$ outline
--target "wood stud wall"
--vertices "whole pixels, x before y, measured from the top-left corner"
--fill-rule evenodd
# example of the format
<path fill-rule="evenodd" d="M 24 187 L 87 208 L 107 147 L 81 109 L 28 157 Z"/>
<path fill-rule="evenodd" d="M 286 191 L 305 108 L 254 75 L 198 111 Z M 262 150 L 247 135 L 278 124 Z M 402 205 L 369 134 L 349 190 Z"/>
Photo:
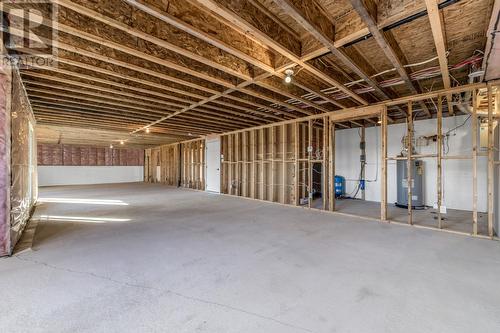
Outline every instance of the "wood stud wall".
<path fill-rule="evenodd" d="M 146 149 L 145 154 L 145 161 L 144 178 L 145 182 L 154 183 L 160 183 L 168 185 L 201 190 L 205 190 L 205 140 L 200 139 L 173 144 L 166 145 L 151 149 Z M 158 175 L 158 166 L 160 172 Z"/>
<path fill-rule="evenodd" d="M 300 199 L 307 199 L 312 193 L 311 188 L 324 194 L 318 205 L 324 208 L 328 206 L 327 187 L 321 188 L 321 177 L 315 176 L 318 180 L 314 181 L 315 175 L 320 171 L 314 171 L 314 166 L 321 171 L 323 178 L 328 169 L 328 154 L 324 152 L 328 144 L 328 117 L 305 121 L 289 123 L 243 131 L 221 136 L 222 165 L 221 180 L 221 189 L 223 193 L 285 204 L 300 205 Z M 314 204 L 310 200 L 308 205 Z"/>
<path fill-rule="evenodd" d="M 442 201 L 442 160 L 471 160 L 473 168 L 473 210 L 471 218 L 471 235 L 493 237 L 494 169 L 500 163 L 494 160 L 495 145 L 494 141 L 493 120 L 500 118 L 499 102 L 493 99 L 492 85 L 477 84 L 467 87 L 452 88 L 391 101 L 386 103 L 331 113 L 327 115 L 316 115 L 294 120 L 227 133 L 221 136 L 221 193 L 297 206 L 301 204 L 301 199 L 310 198 L 311 189 L 318 185 L 314 181 L 314 164 L 320 165 L 323 177 L 321 184 L 322 199 L 309 200 L 304 206 L 326 210 L 335 211 L 334 179 L 335 171 L 335 138 L 336 126 L 341 122 L 379 117 L 381 129 L 381 208 L 380 217 L 382 221 L 392 222 L 389 215 L 387 198 L 388 188 L 387 161 L 392 160 L 409 160 L 435 158 L 437 167 L 437 201 L 440 208 Z M 444 138 L 442 126 L 443 112 L 443 103 L 448 103 L 449 95 L 469 93 L 473 96 L 473 107 L 471 111 L 472 127 L 472 152 L 470 156 L 459 156 L 443 155 L 442 145 Z M 437 150 L 436 154 L 411 154 L 414 116 L 413 103 L 431 98 L 437 109 L 436 118 Z M 488 235 L 478 235 L 477 220 L 477 184 L 478 128 L 477 124 L 480 119 L 489 121 L 488 136 L 488 152 L 482 155 L 488 157 Z M 388 157 L 388 107 L 406 107 L 408 144 L 407 148 L 410 153 L 407 157 Z M 488 101 L 487 112 L 481 112 L 477 99 L 480 90 L 487 89 Z M 438 208 L 436 228 L 447 229 Z M 414 225 L 413 212 L 410 204 L 407 224 Z M 412 176 L 412 164 L 407 162 L 407 174 Z M 412 189 L 408 186 L 408 202 L 411 203 Z M 409 179 L 410 184 L 414 179 Z"/>

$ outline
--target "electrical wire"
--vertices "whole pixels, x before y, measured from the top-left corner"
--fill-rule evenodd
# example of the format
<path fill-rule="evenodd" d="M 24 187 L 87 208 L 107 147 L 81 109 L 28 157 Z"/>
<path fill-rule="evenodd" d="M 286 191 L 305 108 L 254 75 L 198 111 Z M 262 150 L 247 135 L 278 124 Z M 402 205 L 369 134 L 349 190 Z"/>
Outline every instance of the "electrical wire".
<path fill-rule="evenodd" d="M 416 81 L 436 77 L 441 75 L 440 66 L 433 66 L 431 67 L 422 69 L 414 72 L 409 75 L 412 81 Z M 482 61 L 483 57 L 482 52 L 475 51 L 472 56 L 452 66 L 448 66 L 450 71 L 458 70 L 470 65 L 474 67 Z M 361 79 L 360 80 L 352 81 L 344 84 L 347 88 L 356 85 L 362 86 L 357 89 L 353 89 L 354 92 L 358 94 L 371 92 L 376 90 L 373 87 L 361 84 L 365 80 Z M 349 95 L 340 91 L 337 87 L 331 87 L 321 90 L 321 92 L 327 95 L 332 95 L 333 99 L 339 100 L 340 99 L 348 98 Z M 401 77 L 396 77 L 378 82 L 378 85 L 383 88 L 391 87 L 397 85 L 405 84 Z M 313 93 L 308 93 L 301 96 L 303 98 L 312 101 L 319 98 L 318 103 L 324 103 L 325 101 L 319 96 Z M 437 56 L 423 61 L 406 65 L 403 67 L 414 67 L 429 63 L 436 60 Z M 394 71 L 397 69 L 393 68 L 394 69 L 385 70 L 370 77 L 374 78 Z M 288 103 L 295 105 L 300 105 L 304 103 L 293 98 L 286 101 Z M 282 106 L 274 103 L 270 106 L 277 108 L 282 108 Z M 265 109 L 265 107 L 260 107 L 259 109 Z M 304 105 L 304 107 L 308 107 L 308 105 Z M 450 54 L 447 51 L 447 56 Z M 451 73 L 450 76 L 454 79 Z"/>

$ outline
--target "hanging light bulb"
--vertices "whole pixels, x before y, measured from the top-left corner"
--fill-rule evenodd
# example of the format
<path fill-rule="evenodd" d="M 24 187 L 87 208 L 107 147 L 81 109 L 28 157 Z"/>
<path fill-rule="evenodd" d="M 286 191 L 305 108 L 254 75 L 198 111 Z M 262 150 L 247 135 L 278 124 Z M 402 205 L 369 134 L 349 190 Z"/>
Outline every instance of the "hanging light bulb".
<path fill-rule="evenodd" d="M 109 148 L 112 149 L 114 148 L 113 144 L 110 144 Z"/>
<path fill-rule="evenodd" d="M 286 74 L 284 81 L 286 84 L 290 84 L 291 83 L 293 78 L 294 72 L 292 69 L 287 69 L 285 72 L 285 76 Z"/>
<path fill-rule="evenodd" d="M 145 132 L 149 134 L 150 133 L 150 129 L 148 126 L 145 131 Z"/>
<path fill-rule="evenodd" d="M 124 145 L 125 142 L 122 140 L 120 141 L 120 145 Z"/>

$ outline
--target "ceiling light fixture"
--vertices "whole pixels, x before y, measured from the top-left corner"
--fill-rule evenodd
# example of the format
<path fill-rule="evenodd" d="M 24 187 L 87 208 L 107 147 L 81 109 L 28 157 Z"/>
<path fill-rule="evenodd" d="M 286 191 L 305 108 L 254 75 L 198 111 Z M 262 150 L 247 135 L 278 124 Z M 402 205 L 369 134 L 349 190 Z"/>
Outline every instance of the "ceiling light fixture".
<path fill-rule="evenodd" d="M 110 144 L 109 148 L 111 149 L 115 148 L 113 146 L 113 144 Z"/>
<path fill-rule="evenodd" d="M 150 133 L 150 129 L 148 126 L 145 130 L 146 133 Z"/>
<path fill-rule="evenodd" d="M 121 140 L 120 143 L 120 145 L 124 145 L 125 141 L 124 143 L 124 140 Z"/>
<path fill-rule="evenodd" d="M 292 69 L 287 69 L 285 72 L 286 77 L 285 75 L 284 81 L 286 84 L 290 84 L 291 83 L 293 78 L 294 72 Z"/>

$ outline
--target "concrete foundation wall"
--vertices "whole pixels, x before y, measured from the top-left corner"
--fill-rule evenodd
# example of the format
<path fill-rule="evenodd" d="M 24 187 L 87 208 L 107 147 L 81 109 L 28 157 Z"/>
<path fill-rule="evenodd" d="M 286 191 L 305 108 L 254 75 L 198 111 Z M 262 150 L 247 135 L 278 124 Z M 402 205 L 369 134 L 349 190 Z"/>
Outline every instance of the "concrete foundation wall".
<path fill-rule="evenodd" d="M 38 178 L 39 186 L 71 185 L 94 184 L 120 183 L 135 182 L 142 182 L 144 177 L 142 166 L 38 166 Z"/>
<path fill-rule="evenodd" d="M 472 160 L 443 160 L 443 203 L 448 208 L 467 210 L 472 210 Z M 360 171 L 360 152 L 359 145 L 360 137 L 357 129 L 337 130 L 336 139 L 336 174 L 346 177 L 346 194 L 352 193 L 357 185 Z M 366 175 L 366 200 L 373 201 L 380 201 L 381 182 L 380 169 L 380 150 L 381 138 L 380 127 L 366 128 L 366 152 L 367 156 Z M 444 152 L 448 151 L 448 155 L 471 155 L 472 150 L 471 123 L 469 119 L 465 125 L 450 133 L 449 140 L 449 148 L 445 145 Z M 437 199 L 436 177 L 437 167 L 435 158 L 424 159 L 424 193 L 426 205 L 433 206 Z M 478 210 L 482 212 L 487 211 L 487 157 L 478 157 Z M 401 139 L 406 134 L 406 123 L 388 126 L 388 156 L 393 157 L 400 154 L 402 147 Z M 396 161 L 388 161 L 388 203 L 396 202 L 397 188 Z M 415 138 L 436 134 L 436 120 L 415 121 Z M 443 118 L 443 133 L 462 124 L 466 120 L 467 116 Z M 436 143 L 431 141 L 428 146 L 417 147 L 417 154 L 431 154 L 437 152 Z"/>

